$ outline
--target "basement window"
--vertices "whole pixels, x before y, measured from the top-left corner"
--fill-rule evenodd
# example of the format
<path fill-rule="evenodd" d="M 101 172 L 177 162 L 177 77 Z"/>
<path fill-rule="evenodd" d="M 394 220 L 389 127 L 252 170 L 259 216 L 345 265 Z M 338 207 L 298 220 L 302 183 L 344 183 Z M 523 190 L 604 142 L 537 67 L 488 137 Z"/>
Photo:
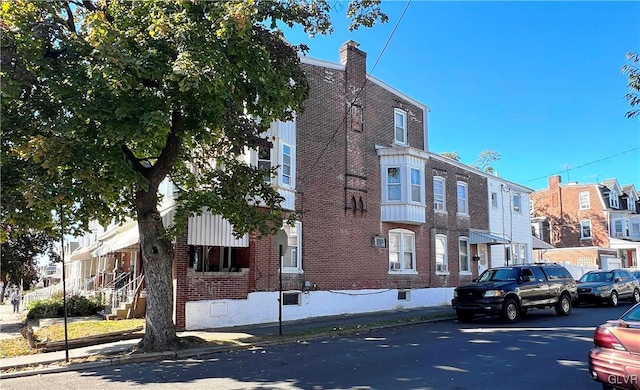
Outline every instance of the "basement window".
<path fill-rule="evenodd" d="M 405 290 L 398 290 L 398 300 L 409 300 L 409 291 Z"/>
<path fill-rule="evenodd" d="M 300 293 L 283 293 L 283 305 L 300 305 Z"/>

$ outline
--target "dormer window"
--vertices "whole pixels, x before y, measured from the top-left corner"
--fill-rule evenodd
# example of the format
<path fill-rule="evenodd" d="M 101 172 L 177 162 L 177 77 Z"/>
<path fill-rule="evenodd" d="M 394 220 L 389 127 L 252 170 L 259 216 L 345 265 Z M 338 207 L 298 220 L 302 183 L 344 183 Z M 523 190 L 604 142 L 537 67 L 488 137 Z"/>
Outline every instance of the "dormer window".
<path fill-rule="evenodd" d="M 398 144 L 407 145 L 407 129 L 406 112 L 399 109 L 394 109 L 394 142 Z"/>
<path fill-rule="evenodd" d="M 619 201 L 618 196 L 615 192 L 611 191 L 609 197 L 609 203 L 611 208 L 619 208 Z"/>

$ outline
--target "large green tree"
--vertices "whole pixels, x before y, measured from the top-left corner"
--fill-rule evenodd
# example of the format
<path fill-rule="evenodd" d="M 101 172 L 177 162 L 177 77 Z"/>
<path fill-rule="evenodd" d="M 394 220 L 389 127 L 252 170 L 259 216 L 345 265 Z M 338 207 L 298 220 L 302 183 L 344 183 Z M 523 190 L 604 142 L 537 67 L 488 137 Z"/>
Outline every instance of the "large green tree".
<path fill-rule="evenodd" d="M 137 218 L 147 286 L 146 332 L 138 347 L 144 351 L 177 349 L 180 345 L 172 319 L 172 246 L 158 210 L 158 185 L 169 176 L 180 190 L 176 218 L 180 229 L 186 215 L 201 212 L 203 206 L 231 221 L 237 233 L 273 234 L 282 224 L 281 197 L 261 179 L 268 173 L 247 165 L 236 157 L 249 148 L 272 145 L 263 134 L 273 120 L 290 120 L 308 95 L 308 86 L 298 56 L 306 47 L 287 44 L 280 27 L 300 27 L 310 34 L 331 33 L 331 0 L 127 1 L 94 1 L 90 0 L 44 1 L 13 0 L 1 2 L 2 48 L 2 163 L 12 174 L 7 191 L 11 201 L 2 210 L 3 224 L 51 226 L 52 210 L 60 210 L 70 226 L 80 231 L 91 220 L 106 222 L 131 216 Z M 352 0 L 345 9 L 355 28 L 386 20 L 377 0 Z M 250 199 L 261 199 L 261 209 L 255 208 Z"/>
<path fill-rule="evenodd" d="M 18 284 L 22 283 L 21 288 L 29 289 L 33 282 L 38 281 L 38 267 L 37 258 L 43 255 L 47 255 L 51 260 L 55 261 L 59 258 L 55 248 L 56 238 L 42 232 L 27 232 L 23 231 L 19 234 L 11 235 L 0 244 L 0 280 L 5 281 L 4 288 L 6 288 L 8 283 L 19 285 Z"/>

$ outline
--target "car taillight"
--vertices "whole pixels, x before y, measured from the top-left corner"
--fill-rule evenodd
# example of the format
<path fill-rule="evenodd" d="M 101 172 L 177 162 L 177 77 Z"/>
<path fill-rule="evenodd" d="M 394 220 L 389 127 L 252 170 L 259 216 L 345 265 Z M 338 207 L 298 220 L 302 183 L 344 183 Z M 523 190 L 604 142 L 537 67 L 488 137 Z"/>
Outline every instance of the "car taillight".
<path fill-rule="evenodd" d="M 615 335 L 612 334 L 609 330 L 604 327 L 599 327 L 594 331 L 593 338 L 593 342 L 595 346 L 604 348 L 608 348 L 622 351 L 626 351 L 626 350 Z"/>

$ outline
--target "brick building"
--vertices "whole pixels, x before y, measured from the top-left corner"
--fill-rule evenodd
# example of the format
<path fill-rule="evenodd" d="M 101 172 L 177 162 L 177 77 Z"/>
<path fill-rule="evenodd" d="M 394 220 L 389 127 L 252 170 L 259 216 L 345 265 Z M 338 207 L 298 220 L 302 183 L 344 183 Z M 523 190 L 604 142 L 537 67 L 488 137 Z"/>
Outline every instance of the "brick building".
<path fill-rule="evenodd" d="M 515 262 L 526 262 L 531 259 L 531 237 L 528 213 L 514 215 L 513 199 L 518 199 L 518 210 L 528 206 L 528 189 L 428 151 L 428 107 L 366 73 L 366 54 L 350 41 L 340 47 L 340 64 L 304 57 L 300 61 L 309 81 L 310 95 L 294 121 L 272 123 L 267 135 L 273 140 L 273 148 L 249 151 L 244 157 L 248 164 L 265 167 L 278 167 L 277 177 L 265 178 L 283 197 L 283 208 L 297 214 L 296 226 L 283 226 L 284 236 L 261 238 L 248 234 L 239 238 L 233 236 L 230 224 L 219 216 L 207 213 L 189 218 L 188 229 L 174 242 L 174 319 L 177 329 L 199 329 L 279 321 L 280 309 L 284 321 L 320 316 L 450 304 L 454 286 L 468 282 L 489 266 L 505 264 L 513 251 Z M 161 212 L 166 227 L 172 217 L 169 205 Z M 123 249 L 136 251 L 135 246 L 120 248 L 112 244 L 104 254 Z M 170 198 L 173 191 L 168 184 L 160 190 Z M 281 239 L 288 245 L 283 253 L 278 252 Z M 502 188 L 500 197 L 495 196 L 495 187 Z M 279 304 L 280 289 L 283 294 L 282 309 Z"/>
<path fill-rule="evenodd" d="M 553 176 L 549 178 L 548 189 L 532 192 L 532 223 L 534 235 L 554 245 L 556 249 L 536 251 L 535 255 L 550 261 L 564 261 L 583 266 L 601 266 L 603 258 L 620 258 L 622 267 L 638 267 L 638 252 L 640 248 L 640 220 L 638 194 L 633 185 L 621 187 L 615 179 L 606 180 L 599 184 L 581 184 L 575 183 L 561 184 L 561 176 Z"/>

